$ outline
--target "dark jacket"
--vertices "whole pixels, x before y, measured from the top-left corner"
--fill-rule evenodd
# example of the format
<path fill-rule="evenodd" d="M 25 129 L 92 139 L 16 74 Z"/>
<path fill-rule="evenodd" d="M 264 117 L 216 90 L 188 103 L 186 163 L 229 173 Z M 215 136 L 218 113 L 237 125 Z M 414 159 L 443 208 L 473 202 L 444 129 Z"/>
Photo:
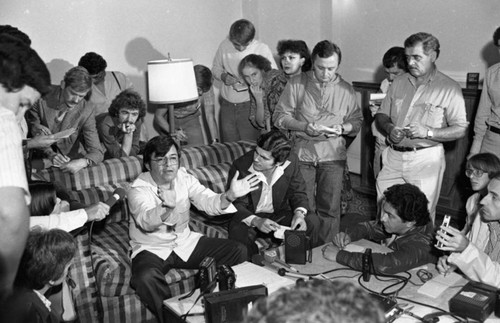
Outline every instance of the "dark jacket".
<path fill-rule="evenodd" d="M 393 274 L 405 271 L 429 263 L 436 263 L 437 259 L 433 245 L 433 238 L 434 228 L 430 221 L 427 225 L 414 227 L 391 243 L 388 247 L 394 251 L 386 254 L 373 253 L 372 256 L 374 267 L 377 273 Z M 356 241 L 362 239 L 366 239 L 379 242 L 392 236 L 385 232 L 382 225 L 376 221 L 368 221 L 359 224 L 348 230 L 351 241 Z M 357 270 L 362 270 L 362 253 L 352 253 L 347 251 L 341 250 L 337 255 L 336 259 L 338 263 L 345 265 Z"/>

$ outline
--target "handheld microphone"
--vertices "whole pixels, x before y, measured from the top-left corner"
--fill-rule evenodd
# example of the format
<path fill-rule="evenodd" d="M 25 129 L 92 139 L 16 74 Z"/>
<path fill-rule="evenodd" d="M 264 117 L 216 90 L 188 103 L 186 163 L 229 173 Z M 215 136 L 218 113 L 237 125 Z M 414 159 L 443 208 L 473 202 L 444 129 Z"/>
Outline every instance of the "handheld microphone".
<path fill-rule="evenodd" d="M 282 268 L 278 266 L 273 263 L 266 260 L 265 257 L 259 254 L 256 254 L 252 256 L 252 263 L 253 263 L 260 266 L 268 266 L 272 267 L 277 270 L 281 269 Z"/>
<path fill-rule="evenodd" d="M 268 250 L 264 251 L 263 255 L 266 261 L 271 262 L 269 263 L 275 262 L 282 266 L 283 266 L 294 272 L 298 272 L 298 270 L 287 263 L 280 259 L 276 251 L 274 250 Z"/>
<path fill-rule="evenodd" d="M 117 188 L 113 193 L 113 195 L 104 203 L 111 207 L 119 200 L 124 198 L 126 195 L 126 191 L 122 188 Z"/>
<path fill-rule="evenodd" d="M 310 276 L 302 274 L 296 273 L 292 273 L 283 268 L 281 268 L 278 270 L 278 274 L 281 276 L 287 276 L 297 278 L 306 279 L 310 279 Z"/>

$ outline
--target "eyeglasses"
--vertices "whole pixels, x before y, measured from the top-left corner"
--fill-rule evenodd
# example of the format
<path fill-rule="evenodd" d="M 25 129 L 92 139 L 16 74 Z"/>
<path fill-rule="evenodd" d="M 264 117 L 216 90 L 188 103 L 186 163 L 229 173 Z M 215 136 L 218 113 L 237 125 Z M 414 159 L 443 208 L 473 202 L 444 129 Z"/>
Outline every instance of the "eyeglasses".
<path fill-rule="evenodd" d="M 152 161 L 156 162 L 159 166 L 163 166 L 162 167 L 171 165 L 173 166 L 178 165 L 179 161 L 178 156 L 166 156 L 162 158 L 151 159 L 151 161 Z"/>
<path fill-rule="evenodd" d="M 465 173 L 467 177 L 471 178 L 473 176 L 477 178 L 482 177 L 485 172 L 483 170 L 473 169 L 466 169 Z"/>

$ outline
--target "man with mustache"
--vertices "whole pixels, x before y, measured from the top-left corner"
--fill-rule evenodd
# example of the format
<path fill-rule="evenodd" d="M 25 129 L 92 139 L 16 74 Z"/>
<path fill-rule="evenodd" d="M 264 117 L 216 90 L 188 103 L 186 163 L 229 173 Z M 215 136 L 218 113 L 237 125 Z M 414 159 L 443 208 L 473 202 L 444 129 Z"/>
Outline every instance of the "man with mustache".
<path fill-rule="evenodd" d="M 75 173 L 87 166 L 101 162 L 103 158 L 103 154 L 96 127 L 94 105 L 85 99 L 91 89 L 92 80 L 86 69 L 78 66 L 67 71 L 60 86 L 53 86 L 50 93 L 44 98 L 39 100 L 26 115 L 30 130 L 34 136 L 41 134 L 48 135 L 72 129 L 77 130 L 51 147 L 46 148 L 43 152 L 53 166 L 59 167 L 64 171 Z"/>
<path fill-rule="evenodd" d="M 144 102 L 138 93 L 129 89 L 123 91 L 114 98 L 108 110 L 107 114 L 97 117 L 97 128 L 100 140 L 106 149 L 104 159 L 113 158 L 118 158 L 126 156 L 136 156 L 140 149 L 139 144 L 142 120 L 146 113 L 146 108 Z"/>
<path fill-rule="evenodd" d="M 439 196 L 444 172 L 446 167 L 444 151 L 442 142 L 453 141 L 464 136 L 468 125 L 464 100 L 461 89 L 458 83 L 439 71 L 435 64 L 440 52 L 440 45 L 438 39 L 430 34 L 421 32 L 412 35 L 405 40 L 404 46 L 409 72 L 395 79 L 384 100 L 379 111 L 375 116 L 378 127 L 387 138 L 389 146 L 382 154 L 383 167 L 377 178 L 377 196 L 380 201 L 383 192 L 394 184 L 405 183 L 411 183 L 419 187 L 426 195 L 429 201 L 429 208 L 433 223 L 435 218 L 435 210 Z"/>
<path fill-rule="evenodd" d="M 496 287 L 500 287 L 500 207 L 500 173 L 496 173 L 492 178 L 488 185 L 488 193 L 480 202 L 481 207 L 469 233 L 465 235 L 458 230 L 452 227 L 441 227 L 437 234 L 437 241 L 443 244 L 441 250 L 451 252 L 449 256 L 443 256 L 438 260 L 437 268 L 440 273 L 445 274 L 454 271 L 457 267 L 471 280 L 478 281 Z"/>

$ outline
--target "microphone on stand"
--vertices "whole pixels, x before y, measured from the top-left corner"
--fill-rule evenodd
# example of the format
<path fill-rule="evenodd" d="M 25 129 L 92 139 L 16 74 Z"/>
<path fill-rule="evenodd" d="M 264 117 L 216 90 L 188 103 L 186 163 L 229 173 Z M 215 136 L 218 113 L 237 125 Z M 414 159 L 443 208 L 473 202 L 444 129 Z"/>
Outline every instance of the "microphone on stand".
<path fill-rule="evenodd" d="M 113 193 L 113 195 L 106 201 L 104 203 L 111 207 L 118 201 L 126 196 L 126 191 L 122 188 L 117 188 Z"/>

